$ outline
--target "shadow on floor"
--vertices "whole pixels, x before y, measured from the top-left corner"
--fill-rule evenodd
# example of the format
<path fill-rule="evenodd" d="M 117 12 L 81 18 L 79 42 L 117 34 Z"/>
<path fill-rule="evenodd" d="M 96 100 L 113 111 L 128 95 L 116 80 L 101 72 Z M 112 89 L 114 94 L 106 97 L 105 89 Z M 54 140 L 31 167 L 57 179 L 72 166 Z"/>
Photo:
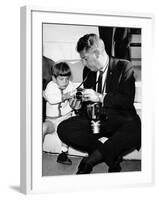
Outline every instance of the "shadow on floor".
<path fill-rule="evenodd" d="M 43 152 L 42 158 L 42 176 L 50 176 L 65 175 L 69 175 L 76 174 L 77 169 L 82 157 L 73 156 L 69 156 L 72 161 L 72 165 L 67 165 L 61 164 L 56 162 L 58 154 L 52 154 Z M 123 160 L 121 164 L 122 170 L 122 172 L 137 171 L 141 171 L 141 160 Z M 108 170 L 108 168 L 106 164 L 104 163 L 102 163 L 97 165 L 93 168 L 93 172 L 91 173 L 106 173 Z"/>
<path fill-rule="evenodd" d="M 10 188 L 16 191 L 21 193 L 20 186 L 11 185 L 10 187 L 9 185 Z"/>

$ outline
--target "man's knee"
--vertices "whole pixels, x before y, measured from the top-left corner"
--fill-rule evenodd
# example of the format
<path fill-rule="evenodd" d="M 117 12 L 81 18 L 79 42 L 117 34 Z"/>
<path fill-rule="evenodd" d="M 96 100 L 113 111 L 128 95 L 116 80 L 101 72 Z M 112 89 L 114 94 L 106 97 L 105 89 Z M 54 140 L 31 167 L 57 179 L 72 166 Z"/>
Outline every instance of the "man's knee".
<path fill-rule="evenodd" d="M 63 121 L 59 124 L 57 128 L 57 132 L 59 136 L 60 137 L 64 137 L 68 135 L 68 131 L 69 133 L 71 129 L 72 131 L 72 126 L 71 125 L 75 123 L 74 121 L 74 117 L 70 118 L 69 118 Z"/>
<path fill-rule="evenodd" d="M 57 133 L 60 139 L 63 141 L 63 138 L 65 138 L 67 134 L 66 135 L 67 129 L 67 127 L 65 125 L 65 121 L 64 121 L 60 123 L 57 128 Z"/>

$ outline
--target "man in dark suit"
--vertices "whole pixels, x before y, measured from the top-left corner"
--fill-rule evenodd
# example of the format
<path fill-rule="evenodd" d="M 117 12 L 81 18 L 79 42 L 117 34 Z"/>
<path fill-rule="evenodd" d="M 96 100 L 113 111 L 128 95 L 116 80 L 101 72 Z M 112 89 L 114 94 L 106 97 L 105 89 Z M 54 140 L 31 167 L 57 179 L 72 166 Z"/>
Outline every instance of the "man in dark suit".
<path fill-rule="evenodd" d="M 108 56 L 105 50 L 104 43 L 96 34 L 88 34 L 79 39 L 77 46 L 77 50 L 79 53 L 85 67 L 83 72 L 84 86 L 85 90 L 83 92 L 81 113 L 80 116 L 73 117 L 62 122 L 59 126 L 57 131 L 60 138 L 63 142 L 79 150 L 88 152 L 88 157 L 83 158 L 78 168 L 77 174 L 84 174 L 91 173 L 94 166 L 104 161 L 109 167 L 108 172 L 117 172 L 121 171 L 120 163 L 123 155 L 132 150 L 141 148 L 141 124 L 139 116 L 137 114 L 133 104 L 134 103 L 135 89 L 135 83 L 133 67 L 129 61 L 121 59 L 112 58 Z M 101 121 L 100 134 L 93 134 L 91 128 L 89 119 L 87 113 L 87 105 L 91 103 L 100 103 L 104 111 L 102 115 Z M 105 136 L 109 139 L 102 144 L 98 139 Z"/>

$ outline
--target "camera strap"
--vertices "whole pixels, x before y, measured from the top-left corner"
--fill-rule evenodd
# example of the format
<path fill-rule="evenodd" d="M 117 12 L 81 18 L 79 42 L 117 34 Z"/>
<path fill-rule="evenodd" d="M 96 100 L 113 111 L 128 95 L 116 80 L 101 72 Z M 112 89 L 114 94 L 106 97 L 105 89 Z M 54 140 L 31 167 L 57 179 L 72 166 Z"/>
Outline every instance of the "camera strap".
<path fill-rule="evenodd" d="M 90 70 L 85 78 L 76 89 L 79 89 L 84 82 L 85 84 L 85 82 L 87 79 L 90 73 Z"/>

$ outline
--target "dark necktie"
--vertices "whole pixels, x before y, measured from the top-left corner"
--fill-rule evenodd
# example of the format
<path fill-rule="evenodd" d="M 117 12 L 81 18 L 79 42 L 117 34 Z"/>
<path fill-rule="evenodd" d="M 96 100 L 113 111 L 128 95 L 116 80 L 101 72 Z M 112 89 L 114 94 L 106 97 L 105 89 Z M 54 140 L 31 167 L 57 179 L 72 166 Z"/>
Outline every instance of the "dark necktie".
<path fill-rule="evenodd" d="M 98 82 L 98 86 L 97 91 L 98 93 L 102 93 L 102 80 L 103 72 L 101 70 L 99 73 Z"/>

